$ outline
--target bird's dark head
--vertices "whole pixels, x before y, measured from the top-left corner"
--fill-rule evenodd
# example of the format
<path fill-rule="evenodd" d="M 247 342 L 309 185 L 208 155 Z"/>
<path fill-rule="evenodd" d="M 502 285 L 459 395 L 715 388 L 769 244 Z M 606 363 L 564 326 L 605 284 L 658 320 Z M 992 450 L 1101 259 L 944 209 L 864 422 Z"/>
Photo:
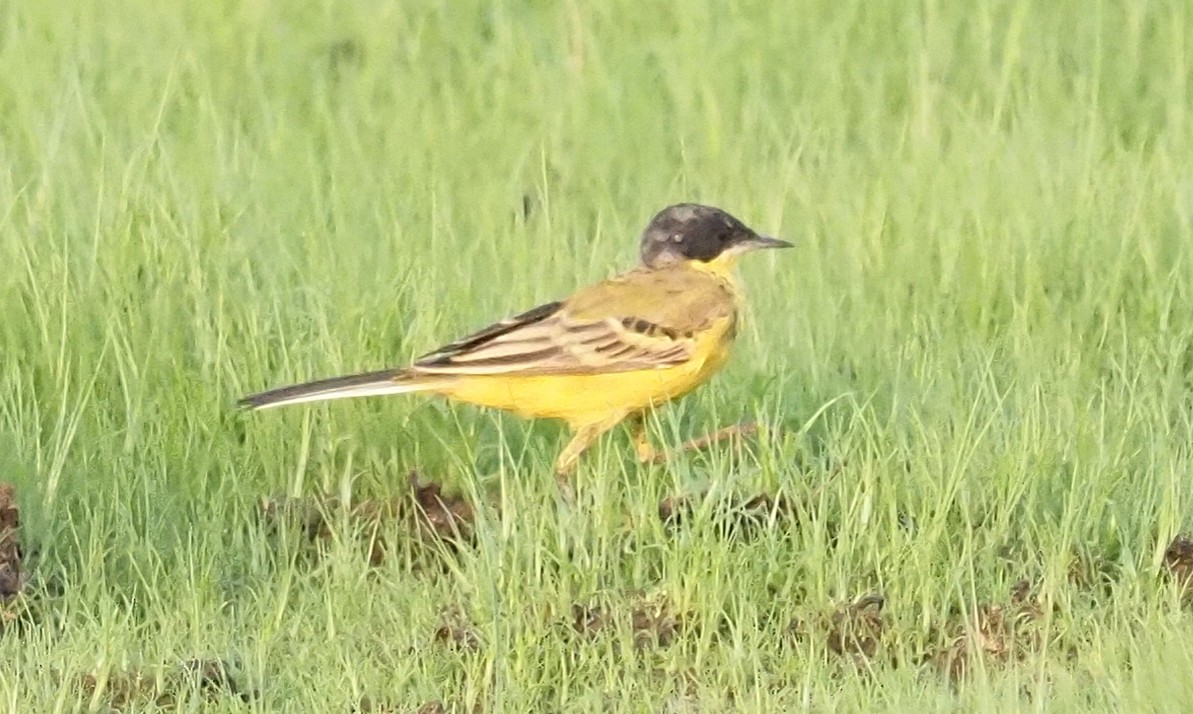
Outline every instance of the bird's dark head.
<path fill-rule="evenodd" d="M 642 266 L 654 269 L 662 268 L 688 261 L 706 264 L 715 262 L 729 265 L 743 253 L 762 248 L 791 247 L 790 243 L 774 238 L 762 236 L 728 213 L 715 207 L 685 203 L 667 207 L 655 215 L 642 234 L 640 253 Z"/>

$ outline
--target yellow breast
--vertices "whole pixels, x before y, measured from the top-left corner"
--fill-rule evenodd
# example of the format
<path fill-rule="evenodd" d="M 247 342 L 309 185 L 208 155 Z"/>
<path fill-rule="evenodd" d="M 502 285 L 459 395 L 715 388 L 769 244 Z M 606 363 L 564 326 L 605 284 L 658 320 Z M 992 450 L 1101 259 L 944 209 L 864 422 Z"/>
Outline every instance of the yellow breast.
<path fill-rule="evenodd" d="M 524 417 L 562 419 L 575 428 L 622 418 L 680 397 L 705 382 L 726 363 L 737 328 L 738 292 L 732 272 L 733 256 L 704 263 L 692 262 L 669 269 L 668 275 L 652 277 L 641 273 L 631 274 L 646 286 L 616 307 L 596 299 L 591 306 L 574 299 L 568 303 L 574 310 L 598 314 L 605 309 L 629 309 L 628 316 L 640 309 L 649 321 L 668 326 L 671 321 L 684 325 L 701 325 L 696 329 L 684 328 L 695 339 L 688 361 L 673 366 L 629 371 L 521 375 L 515 374 L 460 376 L 441 382 L 431 390 L 455 399 L 512 412 Z M 597 298 L 607 294 L 595 291 Z"/>
<path fill-rule="evenodd" d="M 673 367 L 598 374 L 573 374 L 460 378 L 436 391 L 455 399 L 512 412 L 526 418 L 551 418 L 564 420 L 575 428 L 649 409 L 681 396 L 708 380 L 728 359 L 732 338 L 734 318 L 719 321 L 699 337 L 692 359 Z"/>

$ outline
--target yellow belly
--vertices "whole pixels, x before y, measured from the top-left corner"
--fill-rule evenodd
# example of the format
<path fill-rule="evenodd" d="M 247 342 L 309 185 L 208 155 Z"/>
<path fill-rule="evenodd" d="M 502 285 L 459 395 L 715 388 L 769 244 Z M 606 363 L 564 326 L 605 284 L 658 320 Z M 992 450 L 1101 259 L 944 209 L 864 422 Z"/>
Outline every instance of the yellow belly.
<path fill-rule="evenodd" d="M 727 360 L 732 337 L 727 330 L 715 330 L 697 349 L 691 360 L 673 367 L 600 374 L 573 374 L 524 376 L 496 375 L 461 377 L 432 390 L 449 398 L 508 411 L 527 418 L 552 418 L 564 420 L 574 428 L 628 415 L 654 407 L 681 396 L 708 380 Z"/>

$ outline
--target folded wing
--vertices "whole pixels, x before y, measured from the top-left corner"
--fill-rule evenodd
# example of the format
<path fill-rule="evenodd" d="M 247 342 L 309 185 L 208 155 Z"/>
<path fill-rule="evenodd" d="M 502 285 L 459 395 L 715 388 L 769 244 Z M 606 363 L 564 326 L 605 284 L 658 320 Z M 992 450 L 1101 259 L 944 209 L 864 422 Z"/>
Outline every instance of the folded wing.
<path fill-rule="evenodd" d="M 731 314 L 732 298 L 726 291 L 715 292 L 682 290 L 657 272 L 635 272 L 592 286 L 566 302 L 549 303 L 497 323 L 420 358 L 411 366 L 414 371 L 430 374 L 489 375 L 534 375 L 603 373 L 672 367 L 691 359 L 701 328 L 718 318 Z M 695 304 L 675 306 L 664 302 L 676 300 Z"/>

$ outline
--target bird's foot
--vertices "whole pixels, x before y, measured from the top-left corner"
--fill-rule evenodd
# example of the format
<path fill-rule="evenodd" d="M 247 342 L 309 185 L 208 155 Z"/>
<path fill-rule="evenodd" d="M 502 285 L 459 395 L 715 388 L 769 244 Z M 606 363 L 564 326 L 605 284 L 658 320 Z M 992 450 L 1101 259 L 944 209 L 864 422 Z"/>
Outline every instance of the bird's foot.
<path fill-rule="evenodd" d="M 642 449 L 639 444 L 638 452 L 639 458 L 644 462 L 654 464 L 661 464 L 666 462 L 672 455 L 686 451 L 700 450 L 722 441 L 739 439 L 756 434 L 759 430 L 759 425 L 754 421 L 725 427 L 717 431 L 695 439 L 689 440 L 673 451 L 656 451 L 647 445 L 649 451 Z"/>
<path fill-rule="evenodd" d="M 557 471 L 555 477 L 558 489 L 558 493 L 563 503 L 567 505 L 573 505 L 575 502 L 575 494 L 570 471 Z"/>

